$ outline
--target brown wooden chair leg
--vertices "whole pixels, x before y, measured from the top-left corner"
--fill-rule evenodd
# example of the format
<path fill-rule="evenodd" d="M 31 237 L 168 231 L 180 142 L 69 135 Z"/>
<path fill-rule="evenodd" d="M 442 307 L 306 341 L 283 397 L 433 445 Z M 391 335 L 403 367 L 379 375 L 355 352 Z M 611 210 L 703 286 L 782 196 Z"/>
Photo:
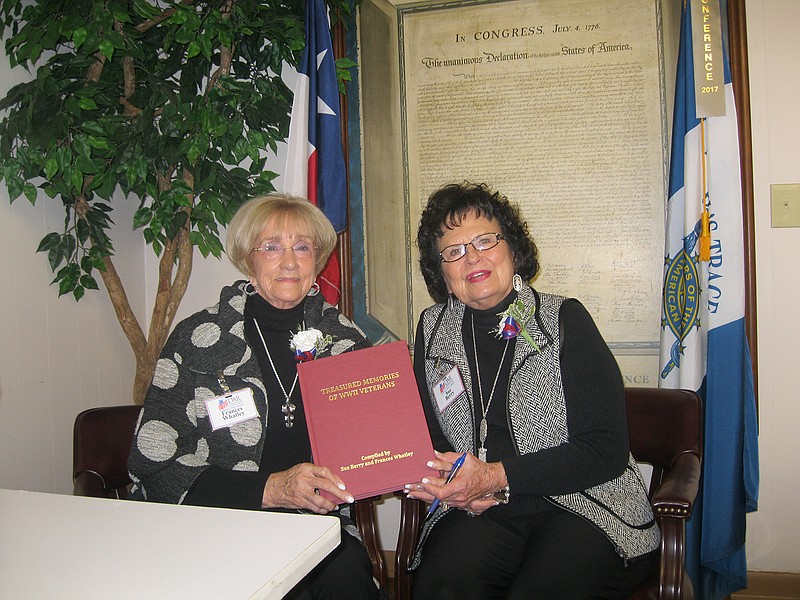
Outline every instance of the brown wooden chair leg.
<path fill-rule="evenodd" d="M 388 576 L 385 561 L 381 550 L 381 546 L 377 529 L 375 508 L 374 503 L 379 497 L 367 498 L 356 501 L 354 505 L 353 516 L 355 522 L 361 534 L 363 542 L 366 548 L 373 566 L 373 575 L 380 585 L 382 589 L 386 589 L 388 582 Z"/>
<path fill-rule="evenodd" d="M 413 578 L 409 569 L 417 543 L 421 526 L 423 522 L 426 508 L 424 503 L 418 500 L 410 499 L 402 494 L 398 494 L 401 498 L 400 528 L 395 559 L 395 600 L 410 600 Z"/>

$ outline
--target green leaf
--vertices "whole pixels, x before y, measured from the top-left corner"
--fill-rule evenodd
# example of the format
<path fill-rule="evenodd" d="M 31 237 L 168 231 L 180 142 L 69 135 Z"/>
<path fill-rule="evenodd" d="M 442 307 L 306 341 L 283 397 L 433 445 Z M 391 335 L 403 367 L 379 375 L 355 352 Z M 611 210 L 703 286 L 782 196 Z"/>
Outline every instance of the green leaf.
<path fill-rule="evenodd" d="M 229 49 L 233 47 L 234 41 L 232 36 L 229 31 L 220 30 L 217 35 L 219 41 L 221 45 Z"/>
<path fill-rule="evenodd" d="M 88 253 L 81 258 L 80 264 L 81 270 L 90 275 L 92 271 L 95 267 L 94 262 L 92 258 Z"/>
<path fill-rule="evenodd" d="M 357 66 L 357 63 L 351 59 L 347 57 L 343 57 L 336 60 L 335 63 L 337 69 L 349 69 L 353 67 Z"/>
<path fill-rule="evenodd" d="M 99 289 L 98 285 L 94 277 L 88 274 L 80 276 L 79 282 L 80 280 L 80 285 L 87 289 L 92 289 L 96 290 Z"/>
<path fill-rule="evenodd" d="M 72 36 L 73 43 L 75 44 L 76 49 L 80 47 L 85 41 L 88 35 L 88 33 L 85 27 L 79 27 L 73 31 Z"/>
<path fill-rule="evenodd" d="M 130 23 L 131 21 L 130 15 L 128 13 L 125 9 L 117 4 L 111 4 L 111 2 L 108 6 L 113 16 L 114 20 L 123 23 Z"/>
<path fill-rule="evenodd" d="M 200 44 L 196 41 L 191 41 L 188 46 L 186 59 L 190 59 L 200 54 L 201 50 Z"/>
<path fill-rule="evenodd" d="M 85 219 L 79 218 L 76 223 L 76 233 L 78 241 L 81 245 L 85 244 L 88 240 L 90 235 L 90 228 Z"/>
<path fill-rule="evenodd" d="M 99 137 L 94 135 L 87 136 L 87 141 L 90 146 L 94 148 L 101 149 L 109 149 L 109 145 L 108 140 L 103 137 Z"/>
<path fill-rule="evenodd" d="M 151 220 L 152 216 L 152 212 L 150 208 L 146 207 L 140 207 L 135 213 L 133 219 L 133 228 L 138 229 L 148 224 Z"/>
<path fill-rule="evenodd" d="M 69 173 L 72 187 L 76 194 L 82 193 L 83 184 L 84 180 L 84 176 L 82 172 L 76 167 Z"/>
<path fill-rule="evenodd" d="M 35 204 L 37 197 L 37 189 L 33 184 L 26 182 L 23 187 L 23 192 L 26 197 L 30 202 L 31 204 Z"/>
<path fill-rule="evenodd" d="M 51 247 L 48 252 L 48 261 L 52 271 L 54 272 L 60 265 L 64 261 L 65 255 L 65 248 L 60 242 L 61 238 L 59 235 L 59 243 Z"/>
<path fill-rule="evenodd" d="M 40 252 L 49 250 L 58 244 L 60 240 L 60 234 L 52 232 L 43 237 L 37 248 L 36 252 Z"/>
<path fill-rule="evenodd" d="M 48 179 L 52 179 L 54 175 L 58 172 L 59 166 L 58 168 L 58 163 L 55 157 L 51 156 L 47 160 L 45 164 L 45 174 Z"/>
<path fill-rule="evenodd" d="M 63 278 L 58 280 L 59 286 L 59 297 L 68 293 L 74 290 L 75 286 L 74 280 L 67 278 Z"/>
<path fill-rule="evenodd" d="M 99 172 L 102 168 L 102 164 L 98 161 L 94 161 L 87 157 L 83 155 L 79 155 L 76 160 L 75 167 L 80 171 L 86 174 L 95 174 Z"/>
<path fill-rule="evenodd" d="M 79 301 L 84 295 L 84 291 L 85 291 L 83 287 L 79 285 L 76 285 L 73 290 L 73 294 L 76 301 Z"/>
<path fill-rule="evenodd" d="M 22 194 L 24 190 L 24 184 L 22 179 L 13 175 L 12 177 L 6 177 L 6 183 L 7 183 L 10 201 L 12 202 Z"/>
<path fill-rule="evenodd" d="M 202 54 L 207 60 L 211 60 L 212 55 L 213 51 L 213 45 L 211 40 L 208 35 L 203 35 L 198 38 L 198 42 L 201 48 Z"/>
<path fill-rule="evenodd" d="M 65 258 L 70 261 L 74 255 L 77 247 L 76 239 L 72 234 L 68 233 L 61 236 L 61 244 Z M 77 270 L 79 266 L 71 262 L 67 267 L 74 267 L 73 270 Z"/>
<path fill-rule="evenodd" d="M 80 107 L 84 110 L 97 110 L 98 106 L 92 98 L 82 98 L 79 102 Z"/>
<path fill-rule="evenodd" d="M 107 39 L 103 39 L 99 45 L 100 52 L 109 60 L 113 59 L 114 51 L 114 45 L 111 41 Z"/>

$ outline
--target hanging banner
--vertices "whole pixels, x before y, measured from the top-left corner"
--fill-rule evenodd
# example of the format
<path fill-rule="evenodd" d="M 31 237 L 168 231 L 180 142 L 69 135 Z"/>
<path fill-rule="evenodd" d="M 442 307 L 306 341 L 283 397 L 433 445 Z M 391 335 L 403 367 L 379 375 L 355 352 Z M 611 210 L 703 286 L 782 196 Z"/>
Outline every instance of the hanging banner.
<path fill-rule="evenodd" d="M 722 35 L 720 5 L 719 0 L 695 0 L 691 5 L 692 52 L 693 58 L 697 118 L 720 116 L 725 116 L 724 65 L 722 49 Z"/>

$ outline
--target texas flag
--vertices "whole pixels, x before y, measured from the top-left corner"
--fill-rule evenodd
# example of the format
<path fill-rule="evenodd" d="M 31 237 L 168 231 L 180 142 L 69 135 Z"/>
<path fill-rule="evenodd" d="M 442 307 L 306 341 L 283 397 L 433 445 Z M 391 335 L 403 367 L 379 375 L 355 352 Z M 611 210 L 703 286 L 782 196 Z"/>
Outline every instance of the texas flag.
<path fill-rule="evenodd" d="M 306 43 L 298 69 L 298 78 L 295 88 L 288 143 L 287 164 L 284 179 L 284 192 L 307 198 L 321 209 L 339 233 L 347 228 L 347 213 L 346 176 L 341 134 L 339 97 L 330 29 L 324 0 L 308 0 L 306 6 L 305 35 Z M 328 302 L 334 305 L 338 303 L 340 292 L 340 277 L 338 257 L 335 251 L 317 279 L 321 291 Z"/>

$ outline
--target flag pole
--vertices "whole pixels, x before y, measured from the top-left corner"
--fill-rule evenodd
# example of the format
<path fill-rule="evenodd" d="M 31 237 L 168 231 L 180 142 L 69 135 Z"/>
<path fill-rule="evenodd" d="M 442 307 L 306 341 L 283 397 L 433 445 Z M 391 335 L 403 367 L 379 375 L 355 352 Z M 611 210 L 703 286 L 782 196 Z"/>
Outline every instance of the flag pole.
<path fill-rule="evenodd" d="M 745 0 L 727 0 L 727 8 L 731 75 L 737 111 L 739 137 L 742 204 L 745 301 L 745 327 L 751 358 L 756 409 L 758 410 L 758 378 L 756 272 L 754 210 L 754 191 L 753 184 L 751 119 Z"/>
<path fill-rule="evenodd" d="M 341 271 L 339 311 L 349 319 L 353 319 L 352 265 L 352 255 L 350 219 L 350 176 L 349 159 L 348 118 L 348 109 L 346 95 L 339 93 L 341 132 L 345 171 L 347 208 L 347 226 L 338 236 L 337 250 L 339 254 L 340 273 Z M 336 23 L 332 32 L 332 41 L 335 60 L 346 56 L 346 35 L 339 8 L 336 8 Z"/>

